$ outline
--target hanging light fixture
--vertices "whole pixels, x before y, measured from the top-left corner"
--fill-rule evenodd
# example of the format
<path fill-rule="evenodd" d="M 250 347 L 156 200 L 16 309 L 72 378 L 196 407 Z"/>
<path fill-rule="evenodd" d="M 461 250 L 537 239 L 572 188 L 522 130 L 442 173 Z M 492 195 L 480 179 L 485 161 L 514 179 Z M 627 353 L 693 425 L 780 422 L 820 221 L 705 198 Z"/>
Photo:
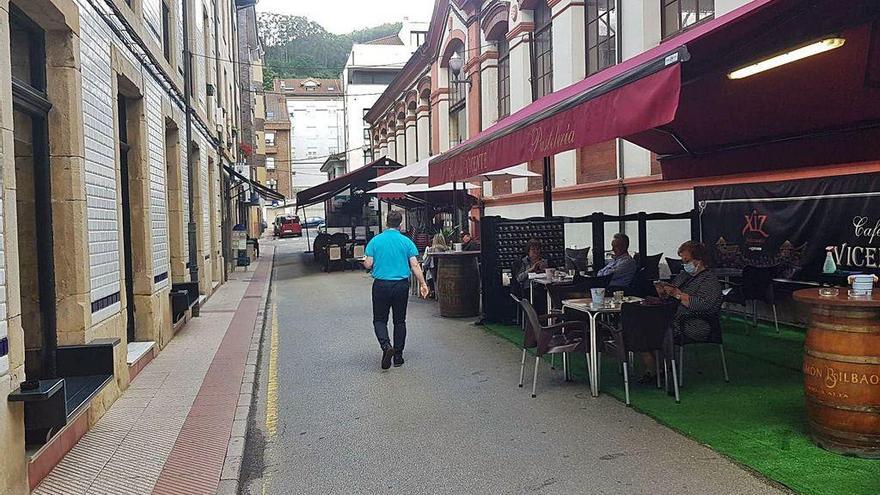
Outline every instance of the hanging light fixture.
<path fill-rule="evenodd" d="M 729 73 L 728 78 L 734 80 L 741 79 L 809 57 L 835 49 L 843 46 L 845 42 L 845 38 L 835 37 L 830 37 L 792 50 L 766 59 L 750 65 L 740 68 Z"/>

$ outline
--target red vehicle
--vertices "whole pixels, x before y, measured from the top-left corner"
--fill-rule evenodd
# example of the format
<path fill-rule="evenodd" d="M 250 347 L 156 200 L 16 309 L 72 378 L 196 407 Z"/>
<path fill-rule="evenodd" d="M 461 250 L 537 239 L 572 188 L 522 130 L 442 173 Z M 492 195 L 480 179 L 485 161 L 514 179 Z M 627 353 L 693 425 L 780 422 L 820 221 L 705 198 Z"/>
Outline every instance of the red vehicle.
<path fill-rule="evenodd" d="M 278 237 L 282 238 L 286 236 L 291 236 L 302 237 L 302 229 L 299 217 L 297 216 L 290 216 L 288 217 L 283 217 L 280 221 L 278 228 Z"/>

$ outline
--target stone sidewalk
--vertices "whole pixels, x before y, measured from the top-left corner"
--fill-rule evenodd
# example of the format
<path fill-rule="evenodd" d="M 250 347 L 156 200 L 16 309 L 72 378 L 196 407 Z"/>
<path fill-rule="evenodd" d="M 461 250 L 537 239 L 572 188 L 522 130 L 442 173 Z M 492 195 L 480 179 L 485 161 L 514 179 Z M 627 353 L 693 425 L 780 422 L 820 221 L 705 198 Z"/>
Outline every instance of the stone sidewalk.
<path fill-rule="evenodd" d="M 121 397 L 33 492 L 40 495 L 159 494 L 191 494 L 236 493 L 252 393 L 264 310 L 269 287 L 274 249 L 267 247 L 262 258 L 246 271 L 235 271 L 201 308 L 201 316 L 190 321 L 169 344 L 135 379 Z"/>

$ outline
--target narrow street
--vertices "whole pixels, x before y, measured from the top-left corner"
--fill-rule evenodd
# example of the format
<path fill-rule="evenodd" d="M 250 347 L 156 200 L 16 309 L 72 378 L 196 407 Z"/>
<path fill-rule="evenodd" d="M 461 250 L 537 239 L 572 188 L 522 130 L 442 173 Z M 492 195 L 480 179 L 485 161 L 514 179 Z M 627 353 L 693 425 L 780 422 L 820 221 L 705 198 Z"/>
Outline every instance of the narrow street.
<path fill-rule="evenodd" d="M 740 494 L 777 493 L 776 489 L 712 451 L 680 435 L 607 396 L 590 399 L 586 383 L 563 383 L 560 372 L 542 368 L 536 400 L 517 385 L 520 350 L 467 321 L 438 318 L 436 303 L 410 299 L 405 366 L 385 371 L 379 369 L 379 351 L 371 328 L 370 277 L 362 271 L 322 273 L 304 252 L 304 240 L 277 241 L 273 283 L 263 340 L 257 413 L 252 415 L 242 480 L 247 493 L 613 493 Z M 272 312 L 277 322 L 277 346 L 272 345 Z"/>

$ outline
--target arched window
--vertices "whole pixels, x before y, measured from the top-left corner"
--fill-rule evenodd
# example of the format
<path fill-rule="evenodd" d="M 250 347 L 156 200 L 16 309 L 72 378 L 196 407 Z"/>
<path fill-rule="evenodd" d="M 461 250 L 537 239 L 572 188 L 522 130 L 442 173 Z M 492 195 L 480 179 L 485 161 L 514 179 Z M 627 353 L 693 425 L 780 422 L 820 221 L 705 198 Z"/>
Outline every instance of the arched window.
<path fill-rule="evenodd" d="M 587 75 L 591 75 L 617 63 L 617 17 L 616 0 L 588 0 L 586 4 L 586 35 Z"/>
<path fill-rule="evenodd" d="M 534 98 L 538 99 L 553 91 L 552 33 L 552 11 L 545 0 L 540 0 L 536 5 L 534 11 L 534 20 L 535 24 L 534 41 L 532 48 L 533 68 L 532 81 Z"/>
<path fill-rule="evenodd" d="M 502 119 L 510 114 L 510 57 L 509 42 L 504 35 L 497 41 L 499 59 L 498 60 L 498 72 L 497 76 L 498 86 L 498 120 Z"/>

